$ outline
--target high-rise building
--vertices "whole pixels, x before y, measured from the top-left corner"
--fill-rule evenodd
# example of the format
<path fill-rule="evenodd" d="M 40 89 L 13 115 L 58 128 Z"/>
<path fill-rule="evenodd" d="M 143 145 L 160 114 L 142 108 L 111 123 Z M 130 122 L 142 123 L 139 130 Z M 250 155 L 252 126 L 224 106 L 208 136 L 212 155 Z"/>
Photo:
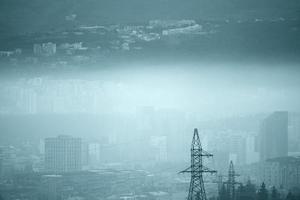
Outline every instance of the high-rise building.
<path fill-rule="evenodd" d="M 80 171 L 82 168 L 82 141 L 80 138 L 76 138 L 69 136 L 57 136 L 59 137 L 51 138 L 46 138 L 45 141 L 45 167 L 46 171 L 51 172 L 69 172 Z"/>
<path fill-rule="evenodd" d="M 264 161 L 268 159 L 279 157 L 287 156 L 288 154 L 288 112 L 286 111 L 276 111 L 262 121 L 260 129 L 260 161 Z"/>
<path fill-rule="evenodd" d="M 16 154 L 17 149 L 15 147 L 11 146 L 0 146 L 0 178 L 3 177 L 12 175 L 14 173 L 16 166 L 17 155 Z"/>
<path fill-rule="evenodd" d="M 289 112 L 289 124 L 288 128 L 289 134 L 288 132 L 289 148 L 289 155 L 300 155 L 300 113 L 297 113 Z"/>
<path fill-rule="evenodd" d="M 151 136 L 150 138 L 150 142 L 151 154 L 153 155 L 153 159 L 157 162 L 163 162 L 167 161 L 167 137 L 165 136 Z"/>
<path fill-rule="evenodd" d="M 88 163 L 91 168 L 95 168 L 100 165 L 100 160 L 101 144 L 98 142 L 92 142 L 88 144 Z"/>
<path fill-rule="evenodd" d="M 249 164 L 257 162 L 259 159 L 259 155 L 257 151 L 255 149 L 256 142 L 255 141 L 255 137 L 253 136 L 247 136 L 246 140 L 245 151 L 245 156 L 246 154 L 245 158 L 246 164 Z"/>

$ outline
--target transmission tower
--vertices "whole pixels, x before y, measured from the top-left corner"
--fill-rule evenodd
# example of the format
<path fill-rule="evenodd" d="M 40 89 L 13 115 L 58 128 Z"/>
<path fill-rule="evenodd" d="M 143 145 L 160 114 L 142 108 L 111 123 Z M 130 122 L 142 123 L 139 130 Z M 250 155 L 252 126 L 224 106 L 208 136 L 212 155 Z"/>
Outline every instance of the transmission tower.
<path fill-rule="evenodd" d="M 230 200 L 235 200 L 236 195 L 235 194 L 235 185 L 240 184 L 240 183 L 235 181 L 235 177 L 240 175 L 236 174 L 234 169 L 233 162 L 231 161 L 229 166 L 228 177 L 228 181 L 224 183 L 227 184 L 227 188 L 228 196 Z"/>
<path fill-rule="evenodd" d="M 203 165 L 203 157 L 212 157 L 213 155 L 203 150 L 200 141 L 198 131 L 195 127 L 191 148 L 191 166 L 184 170 L 179 173 L 191 173 L 191 178 L 189 190 L 188 199 L 186 200 L 206 200 L 206 196 L 203 179 L 203 173 L 216 173 L 217 171 L 209 169 Z"/>

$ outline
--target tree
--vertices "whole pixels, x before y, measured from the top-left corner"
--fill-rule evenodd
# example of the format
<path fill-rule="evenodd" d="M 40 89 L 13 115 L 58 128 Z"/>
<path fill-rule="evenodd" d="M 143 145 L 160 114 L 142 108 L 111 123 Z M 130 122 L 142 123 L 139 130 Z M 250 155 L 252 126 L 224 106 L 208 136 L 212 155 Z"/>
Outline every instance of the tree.
<path fill-rule="evenodd" d="M 286 195 L 286 200 L 295 200 L 295 198 L 291 191 L 290 190 L 287 196 Z"/>
<path fill-rule="evenodd" d="M 223 184 L 221 190 L 219 192 L 219 200 L 229 200 L 229 199 L 226 187 L 225 188 L 225 184 Z"/>
<path fill-rule="evenodd" d="M 248 180 L 246 185 L 245 186 L 245 191 L 246 195 L 245 193 L 246 198 L 244 199 L 250 200 L 254 200 L 256 197 L 256 188 L 254 184 L 252 184 L 250 180 Z"/>
<path fill-rule="evenodd" d="M 279 200 L 280 198 L 280 196 L 275 186 L 273 186 L 272 189 L 271 196 L 271 200 Z"/>
<path fill-rule="evenodd" d="M 237 189 L 236 194 L 236 200 L 246 200 L 247 198 L 245 188 L 246 187 L 241 184 Z"/>
<path fill-rule="evenodd" d="M 257 197 L 258 200 L 268 200 L 268 190 L 267 190 L 264 182 L 263 182 L 258 192 Z"/>

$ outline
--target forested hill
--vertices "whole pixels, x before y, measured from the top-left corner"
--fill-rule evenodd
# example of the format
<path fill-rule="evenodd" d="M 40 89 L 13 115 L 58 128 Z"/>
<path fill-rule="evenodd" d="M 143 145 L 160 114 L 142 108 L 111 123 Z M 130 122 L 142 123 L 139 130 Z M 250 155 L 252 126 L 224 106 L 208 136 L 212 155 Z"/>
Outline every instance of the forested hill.
<path fill-rule="evenodd" d="M 255 17 L 293 17 L 297 18 L 300 14 L 300 0 L 0 0 L 0 33 L 5 34 L 48 30 L 83 24 L 125 23 L 133 23 L 144 22 L 150 19 L 220 19 L 228 17 L 236 17 L 240 18 Z M 76 19 L 72 21 L 67 21 L 65 17 L 72 14 L 76 14 Z"/>

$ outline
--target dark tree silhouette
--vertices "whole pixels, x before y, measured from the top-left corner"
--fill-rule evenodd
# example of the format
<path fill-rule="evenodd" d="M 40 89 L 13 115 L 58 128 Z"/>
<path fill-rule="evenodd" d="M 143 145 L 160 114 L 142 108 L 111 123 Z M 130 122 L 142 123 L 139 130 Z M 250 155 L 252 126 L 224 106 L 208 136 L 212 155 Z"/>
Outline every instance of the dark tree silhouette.
<path fill-rule="evenodd" d="M 252 184 L 250 180 L 248 180 L 246 185 L 245 186 L 245 194 L 246 192 L 245 197 L 246 197 L 245 200 L 255 200 L 256 196 L 256 188 L 254 184 Z"/>
<path fill-rule="evenodd" d="M 225 186 L 225 184 L 223 184 L 221 190 L 220 192 L 219 190 L 219 200 L 229 200 L 229 198 L 227 190 Z"/>
<path fill-rule="evenodd" d="M 249 179 L 246 185 L 241 184 L 236 190 L 236 196 L 235 200 L 256 200 L 256 189 L 254 183 L 253 185 Z M 229 199 L 228 192 L 224 184 L 219 193 L 219 200 L 225 200 Z"/>
<path fill-rule="evenodd" d="M 271 200 L 280 200 L 280 196 L 275 186 L 273 186 L 272 189 L 271 196 Z"/>
<path fill-rule="evenodd" d="M 260 200 L 268 200 L 268 190 L 267 190 L 264 182 L 263 182 L 257 194 L 257 199 Z"/>
<path fill-rule="evenodd" d="M 291 191 L 290 190 L 286 197 L 286 200 L 295 200 L 295 196 L 293 195 Z"/>
<path fill-rule="evenodd" d="M 243 187 L 242 183 L 241 186 L 240 184 L 236 191 L 236 200 L 246 200 L 247 198 L 246 192 L 245 189 L 246 189 L 244 185 Z"/>

